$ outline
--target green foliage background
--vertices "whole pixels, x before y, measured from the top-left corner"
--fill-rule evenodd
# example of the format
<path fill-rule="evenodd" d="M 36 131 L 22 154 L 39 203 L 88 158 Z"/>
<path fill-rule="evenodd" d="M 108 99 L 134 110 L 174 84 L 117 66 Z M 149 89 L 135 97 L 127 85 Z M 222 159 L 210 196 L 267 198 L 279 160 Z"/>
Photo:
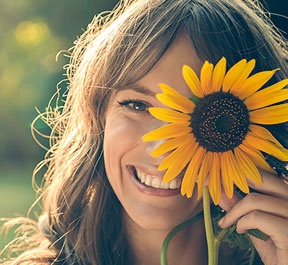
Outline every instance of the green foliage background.
<path fill-rule="evenodd" d="M 56 90 L 57 83 L 65 78 L 63 67 L 69 61 L 67 57 L 61 55 L 56 63 L 56 55 L 61 50 L 66 50 L 73 46 L 73 41 L 81 34 L 93 17 L 103 11 L 111 10 L 118 1 L 114 0 L 0 0 L 0 126 L 0 217 L 11 217 L 19 215 L 25 215 L 29 207 L 35 199 L 31 183 L 32 171 L 36 164 L 44 158 L 44 150 L 37 145 L 31 135 L 30 126 L 37 114 L 35 106 L 43 113 L 49 100 Z M 0 252 L 6 242 L 13 238 L 10 233 L 7 239 L 0 237 Z M 37 123 L 38 129 L 45 133 L 43 124 Z M 61 87 L 65 92 L 67 84 L 63 83 Z"/>
<path fill-rule="evenodd" d="M 9 166 L 14 168 L 42 159 L 42 153 L 31 137 L 30 124 L 37 114 L 34 107 L 38 107 L 42 112 L 56 89 L 56 84 L 64 78 L 62 67 L 69 61 L 62 55 L 56 63 L 56 56 L 59 51 L 73 46 L 73 41 L 81 34 L 93 17 L 101 11 L 110 9 L 116 4 L 117 0 L 50 0 L 46 1 L 40 0 L 0 0 L 0 78 L 0 118 L 1 122 L 0 139 L 0 155 L 1 171 Z"/>
<path fill-rule="evenodd" d="M 36 144 L 31 135 L 30 126 L 37 114 L 35 106 L 43 113 L 49 100 L 56 90 L 57 83 L 65 78 L 63 67 L 69 60 L 62 54 L 56 63 L 56 55 L 61 50 L 66 50 L 73 46 L 73 42 L 83 31 L 94 16 L 105 10 L 111 10 L 118 1 L 114 0 L 0 0 L 0 127 L 0 217 L 10 217 L 20 214 L 25 215 L 35 196 L 31 186 L 31 178 L 33 169 L 37 163 L 43 159 L 44 151 Z M 276 0 L 267 0 L 264 4 L 270 11 L 284 15 L 288 5 L 286 1 Z M 287 33 L 287 19 L 280 16 L 272 15 L 274 22 Z M 64 82 L 59 86 L 65 91 L 67 86 Z M 39 129 L 45 132 L 44 126 L 38 123 Z M 6 242 L 0 240 L 0 250 Z"/>

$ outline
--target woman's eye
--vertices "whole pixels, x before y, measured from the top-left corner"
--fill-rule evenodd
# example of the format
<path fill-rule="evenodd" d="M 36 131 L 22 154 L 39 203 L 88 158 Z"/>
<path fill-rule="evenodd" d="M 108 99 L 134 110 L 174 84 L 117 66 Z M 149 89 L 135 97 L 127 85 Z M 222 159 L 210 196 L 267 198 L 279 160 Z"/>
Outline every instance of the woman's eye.
<path fill-rule="evenodd" d="M 147 104 L 144 103 L 140 101 L 132 100 L 124 100 L 126 101 L 118 102 L 120 105 L 125 107 L 129 109 L 130 110 L 137 112 L 143 112 L 148 110 L 148 108 Z"/>

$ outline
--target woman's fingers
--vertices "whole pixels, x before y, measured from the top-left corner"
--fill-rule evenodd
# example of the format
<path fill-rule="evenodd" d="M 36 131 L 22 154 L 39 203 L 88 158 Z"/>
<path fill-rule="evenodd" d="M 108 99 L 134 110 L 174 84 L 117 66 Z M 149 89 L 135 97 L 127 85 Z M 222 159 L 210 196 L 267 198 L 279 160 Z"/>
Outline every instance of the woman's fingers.
<path fill-rule="evenodd" d="M 231 202 L 232 208 L 228 209 L 228 211 L 221 224 L 221 227 L 226 228 L 234 223 L 242 216 L 248 215 L 249 213 L 257 211 L 264 212 L 281 217 L 288 219 L 288 201 L 267 195 L 255 193 L 250 193 L 236 204 Z"/>
<path fill-rule="evenodd" d="M 282 217 L 276 216 L 274 216 L 268 213 L 257 210 L 256 210 L 249 213 L 238 220 L 237 225 L 237 232 L 240 234 L 247 232 L 248 229 L 258 229 L 270 236 L 272 240 L 279 238 L 287 238 L 288 240 L 288 231 L 286 228 L 288 224 L 288 220 Z"/>
<path fill-rule="evenodd" d="M 251 236 L 250 237 L 264 264 L 271 265 L 287 265 L 288 257 L 288 204 L 287 200 L 274 197 L 270 195 L 254 193 L 251 193 L 241 200 L 235 203 L 235 199 L 232 205 L 225 204 L 225 199 L 224 202 L 225 206 L 229 205 L 227 214 L 217 223 L 223 228 L 225 228 L 237 222 L 237 232 L 240 234 L 245 233 L 250 229 L 258 229 L 271 237 L 267 241 L 261 240 Z"/>
<path fill-rule="evenodd" d="M 249 186 L 260 193 L 254 192 L 251 193 L 242 198 L 236 191 L 232 199 L 228 199 L 224 191 L 219 204 L 220 207 L 227 211 L 226 215 L 217 223 L 223 228 L 228 227 L 235 223 L 237 224 L 237 232 L 241 234 L 246 232 L 250 229 L 258 229 L 271 237 L 267 241 L 261 240 L 251 236 L 250 237 L 254 245 L 264 264 L 271 265 L 288 265 L 288 209 L 288 183 L 280 178 L 266 171 L 260 170 L 261 175 L 264 183 L 260 185 L 248 180 Z"/>
<path fill-rule="evenodd" d="M 270 265 L 281 265 L 277 263 L 278 261 L 276 257 L 277 257 L 277 248 L 271 238 L 266 241 L 259 239 L 249 235 L 250 238 L 253 244 L 261 258 L 262 262 L 265 262 L 265 264 Z"/>
<path fill-rule="evenodd" d="M 261 184 L 257 184 L 254 182 L 248 179 L 248 183 L 250 187 L 254 189 L 263 193 L 271 195 L 280 198 L 288 200 L 288 183 L 282 179 L 274 175 L 269 172 L 259 169 L 259 171 L 262 177 L 263 183 Z"/>
<path fill-rule="evenodd" d="M 261 175 L 263 180 L 263 184 L 257 184 L 254 182 L 248 179 L 247 180 L 250 187 L 262 193 L 277 197 L 283 199 L 288 200 L 288 183 L 282 179 L 274 175 L 269 172 L 259 169 Z M 228 198 L 223 189 L 221 199 L 219 203 L 219 206 L 226 211 L 230 211 L 230 210 L 236 203 L 242 199 L 241 195 L 235 191 L 232 199 Z"/>
<path fill-rule="evenodd" d="M 288 232 L 287 228 L 288 224 L 288 220 L 282 217 L 272 215 L 268 213 L 259 211 L 252 211 L 238 220 L 237 225 L 237 231 L 239 234 L 247 232 L 247 230 L 252 229 L 258 229 L 271 237 L 266 242 L 251 236 L 250 237 L 260 256 L 264 264 L 287 265 L 288 257 Z"/>

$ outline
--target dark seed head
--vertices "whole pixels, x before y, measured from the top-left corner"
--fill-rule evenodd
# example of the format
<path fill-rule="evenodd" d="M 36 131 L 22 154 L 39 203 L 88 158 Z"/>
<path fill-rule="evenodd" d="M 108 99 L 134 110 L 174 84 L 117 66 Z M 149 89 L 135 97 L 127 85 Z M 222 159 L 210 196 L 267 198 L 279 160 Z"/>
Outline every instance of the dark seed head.
<path fill-rule="evenodd" d="M 197 141 L 203 147 L 208 151 L 217 152 L 224 152 L 233 149 L 241 144 L 245 137 L 248 131 L 249 121 L 249 113 L 245 104 L 237 97 L 229 93 L 217 92 L 208 95 L 198 100 L 195 107 L 194 111 L 191 115 L 191 123 L 192 131 Z"/>

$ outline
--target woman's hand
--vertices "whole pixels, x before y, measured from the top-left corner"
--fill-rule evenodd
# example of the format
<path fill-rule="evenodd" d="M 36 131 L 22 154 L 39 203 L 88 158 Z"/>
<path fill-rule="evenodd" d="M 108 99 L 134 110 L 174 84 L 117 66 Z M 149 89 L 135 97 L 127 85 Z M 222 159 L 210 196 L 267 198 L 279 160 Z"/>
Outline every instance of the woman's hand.
<path fill-rule="evenodd" d="M 250 237 L 260 257 L 265 265 L 288 265 L 288 183 L 268 172 L 260 171 L 263 181 L 263 185 L 258 185 L 253 182 L 249 182 L 249 186 L 262 193 L 251 193 L 241 199 L 240 195 L 236 193 L 232 199 L 227 198 L 224 193 L 219 204 L 227 213 L 223 219 L 223 222 L 218 224 L 223 228 L 228 227 L 234 223 L 237 223 L 237 231 L 239 234 L 247 232 L 248 229 L 258 229 L 271 237 L 266 241 L 264 241 L 251 236 Z"/>

